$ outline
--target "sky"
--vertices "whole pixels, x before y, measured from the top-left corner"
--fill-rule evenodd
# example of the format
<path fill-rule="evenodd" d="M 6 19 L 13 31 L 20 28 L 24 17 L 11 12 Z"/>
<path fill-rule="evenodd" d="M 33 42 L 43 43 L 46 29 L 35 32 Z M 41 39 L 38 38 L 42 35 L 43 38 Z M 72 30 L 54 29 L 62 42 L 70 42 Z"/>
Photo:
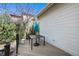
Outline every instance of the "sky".
<path fill-rule="evenodd" d="M 5 9 L 2 8 L 5 8 L 5 5 L 8 10 L 7 12 L 10 13 L 15 13 L 16 11 L 16 5 L 19 6 L 20 4 L 20 7 L 21 7 L 27 6 L 28 9 L 28 5 L 31 9 L 32 7 L 34 11 L 31 13 L 34 15 L 38 14 L 47 4 L 48 3 L 17 3 L 19 4 L 15 3 L 8 3 L 4 4 L 0 3 L 0 13 L 3 13 Z M 29 13 L 31 12 L 30 10 Z M 21 12 L 16 12 L 19 13 Z M 19 8 L 19 9 L 20 9 L 21 8 Z"/>

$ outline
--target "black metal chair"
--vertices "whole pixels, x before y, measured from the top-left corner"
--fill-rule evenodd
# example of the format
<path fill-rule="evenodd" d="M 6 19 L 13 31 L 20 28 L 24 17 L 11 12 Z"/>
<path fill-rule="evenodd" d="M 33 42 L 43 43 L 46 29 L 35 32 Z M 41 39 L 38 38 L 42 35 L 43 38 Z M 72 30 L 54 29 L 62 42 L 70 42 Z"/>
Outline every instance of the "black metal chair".
<path fill-rule="evenodd" d="M 45 36 L 41 35 L 37 35 L 38 37 L 39 42 L 38 40 L 39 44 L 41 39 L 42 41 L 43 39 L 43 44 L 45 47 Z"/>
<path fill-rule="evenodd" d="M 39 35 L 37 35 L 38 41 L 39 45 L 40 44 L 40 40 L 44 41 L 43 42 L 44 47 L 45 45 L 45 36 Z M 31 51 L 33 48 L 33 40 L 36 38 L 32 38 L 29 34 L 29 45 L 31 40 Z M 35 36 L 36 36 L 36 35 L 35 34 Z"/>

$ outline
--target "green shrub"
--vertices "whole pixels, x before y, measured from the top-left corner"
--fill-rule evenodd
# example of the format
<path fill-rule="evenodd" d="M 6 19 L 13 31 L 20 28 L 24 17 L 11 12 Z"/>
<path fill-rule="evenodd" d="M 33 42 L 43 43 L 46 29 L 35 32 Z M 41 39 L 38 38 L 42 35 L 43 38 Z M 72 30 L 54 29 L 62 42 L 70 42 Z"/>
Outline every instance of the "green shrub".
<path fill-rule="evenodd" d="M 11 41 L 15 40 L 16 36 L 16 27 L 15 23 L 10 22 L 10 20 L 9 16 L 6 15 L 8 14 L 2 14 L 4 15 L 0 16 L 0 44 L 2 44 L 8 42 L 13 42 Z"/>

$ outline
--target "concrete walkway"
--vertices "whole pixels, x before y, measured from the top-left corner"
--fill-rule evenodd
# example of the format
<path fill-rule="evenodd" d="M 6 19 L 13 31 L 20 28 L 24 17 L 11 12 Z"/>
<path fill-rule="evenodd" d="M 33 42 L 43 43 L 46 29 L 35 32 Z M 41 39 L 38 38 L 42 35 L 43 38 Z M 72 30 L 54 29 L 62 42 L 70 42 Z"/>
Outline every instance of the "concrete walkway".
<path fill-rule="evenodd" d="M 19 49 L 19 54 L 17 55 L 22 56 L 69 56 L 71 55 L 55 47 L 50 45 L 51 44 L 46 43 L 46 46 L 44 46 L 41 44 L 42 45 L 35 47 L 34 45 L 33 50 L 31 50 L 28 40 L 26 40 L 24 44 L 20 44 Z"/>

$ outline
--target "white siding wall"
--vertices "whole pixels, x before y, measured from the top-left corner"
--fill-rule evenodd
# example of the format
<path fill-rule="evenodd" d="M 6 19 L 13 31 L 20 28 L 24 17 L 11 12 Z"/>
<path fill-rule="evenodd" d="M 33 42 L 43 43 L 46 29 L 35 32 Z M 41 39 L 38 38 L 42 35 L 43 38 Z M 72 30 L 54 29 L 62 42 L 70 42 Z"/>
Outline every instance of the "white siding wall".
<path fill-rule="evenodd" d="M 72 3 L 68 4 L 66 3 L 64 4 L 56 4 L 51 8 L 39 18 L 40 20 L 40 25 L 41 29 L 40 27 L 41 32 L 40 30 L 41 34 L 42 34 L 46 36 L 46 41 L 53 45 L 54 45 L 59 48 L 73 55 L 79 55 L 79 4 L 70 4 Z"/>

